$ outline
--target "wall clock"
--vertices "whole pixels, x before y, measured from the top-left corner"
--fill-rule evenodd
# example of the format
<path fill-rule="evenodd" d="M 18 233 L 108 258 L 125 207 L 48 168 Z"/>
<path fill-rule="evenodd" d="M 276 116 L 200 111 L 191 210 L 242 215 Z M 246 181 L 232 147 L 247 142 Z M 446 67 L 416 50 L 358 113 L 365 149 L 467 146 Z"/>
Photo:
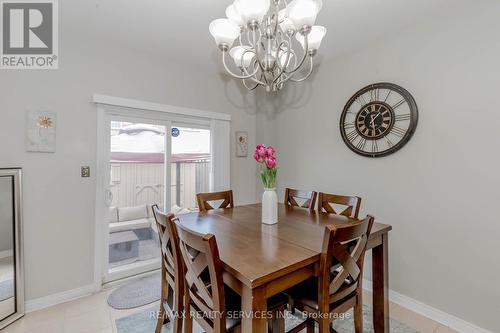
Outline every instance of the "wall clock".
<path fill-rule="evenodd" d="M 418 121 L 418 110 L 416 102 L 410 93 L 400 86 L 390 83 L 378 83 L 367 86 L 359 91 L 349 100 L 344 108 L 340 121 L 340 129 L 343 140 L 352 151 L 363 156 L 376 158 L 389 155 L 399 150 L 410 140 L 416 129 Z"/>

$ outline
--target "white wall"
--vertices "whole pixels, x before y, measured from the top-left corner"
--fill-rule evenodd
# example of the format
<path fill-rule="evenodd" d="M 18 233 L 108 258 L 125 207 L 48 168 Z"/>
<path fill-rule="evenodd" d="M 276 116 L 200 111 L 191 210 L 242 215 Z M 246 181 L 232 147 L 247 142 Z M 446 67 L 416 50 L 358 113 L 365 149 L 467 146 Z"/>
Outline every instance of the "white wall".
<path fill-rule="evenodd" d="M 275 109 L 272 116 L 258 116 L 258 130 L 270 127 L 278 148 L 280 193 L 287 186 L 344 194 L 359 194 L 363 199 L 362 214 L 372 213 L 381 221 L 394 226 L 390 239 L 390 285 L 391 289 L 495 332 L 500 332 L 500 296 L 498 248 L 499 222 L 496 210 L 499 194 L 500 98 L 498 93 L 500 69 L 500 3 L 473 0 L 469 7 L 406 31 L 400 31 L 364 48 L 355 54 L 321 66 L 315 77 L 304 86 L 305 94 L 290 105 L 285 102 L 296 97 L 296 87 L 286 91 L 279 97 L 285 106 Z M 387 158 L 369 159 L 355 155 L 344 145 L 339 130 L 339 119 L 345 103 L 359 89 L 371 83 L 382 81 L 393 82 L 407 88 L 414 96 L 420 109 L 420 120 L 415 136 L 402 150 Z"/>
<path fill-rule="evenodd" d="M 96 106 L 91 102 L 93 93 L 97 93 L 232 114 L 232 136 L 236 130 L 249 131 L 250 147 L 255 143 L 256 122 L 254 113 L 236 109 L 231 103 L 242 103 L 234 88 L 219 80 L 217 72 L 207 72 L 197 68 L 190 68 L 164 57 L 98 43 L 83 36 L 77 37 L 63 25 L 60 29 L 60 69 L 53 71 L 0 71 L 0 167 L 19 166 L 24 169 L 24 192 L 26 295 L 29 300 L 88 285 L 93 283 L 95 186 L 95 178 L 85 179 L 79 177 L 80 165 L 90 165 L 95 173 L 96 153 Z M 25 153 L 25 115 L 27 110 L 49 110 L 57 112 L 57 152 L 52 154 Z M 235 200 L 238 204 L 255 202 L 255 163 L 249 158 L 232 158 L 232 186 L 235 192 Z M 232 96 L 233 101 L 228 101 L 225 94 Z M 232 139 L 232 156 L 234 156 L 234 144 Z"/>

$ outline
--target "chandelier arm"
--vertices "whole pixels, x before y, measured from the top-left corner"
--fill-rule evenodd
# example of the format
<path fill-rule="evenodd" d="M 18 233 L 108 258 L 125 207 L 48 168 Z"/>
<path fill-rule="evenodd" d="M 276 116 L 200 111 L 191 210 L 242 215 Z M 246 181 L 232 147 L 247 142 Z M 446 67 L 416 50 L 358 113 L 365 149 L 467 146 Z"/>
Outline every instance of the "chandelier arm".
<path fill-rule="evenodd" d="M 293 74 L 289 74 L 288 76 L 286 72 L 282 77 L 280 81 L 276 85 L 283 84 L 288 81 L 293 77 Z M 298 65 L 297 64 L 297 58 L 296 56 L 292 59 L 294 59 L 294 66 Z M 295 53 L 292 49 L 292 52 L 295 56 Z"/>
<path fill-rule="evenodd" d="M 277 64 L 280 71 L 279 73 L 273 81 L 273 84 L 275 84 L 284 74 L 288 65 L 290 58 L 291 50 L 291 46 L 287 41 L 283 41 L 278 48 L 277 55 Z M 281 60 L 279 56 L 278 57 L 279 50 L 283 44 L 287 44 L 288 48 L 285 64 L 282 68 L 281 64 Z"/>
<path fill-rule="evenodd" d="M 252 91 L 256 89 L 260 84 L 258 83 L 254 83 L 256 84 L 252 87 L 249 87 L 247 84 L 245 79 L 242 79 L 243 84 L 246 89 L 250 91 Z"/>
<path fill-rule="evenodd" d="M 287 40 L 283 41 L 279 44 L 279 45 L 276 52 L 276 56 L 277 62 L 276 61 L 277 67 L 281 70 L 287 69 L 285 68 L 288 66 L 281 66 L 281 62 L 278 55 L 280 50 L 285 43 L 288 48 L 287 53 L 287 58 L 285 64 L 288 64 L 290 53 L 290 45 Z"/>
<path fill-rule="evenodd" d="M 310 77 L 313 72 L 314 69 L 313 58 L 314 57 L 310 56 L 310 69 L 307 75 L 302 78 L 298 79 L 294 79 L 292 75 L 292 77 L 290 77 L 290 81 L 295 82 L 302 82 L 306 80 Z"/>
<path fill-rule="evenodd" d="M 254 49 L 255 49 L 256 59 L 259 66 L 262 71 L 264 72 L 264 67 L 259 56 L 260 50 L 261 39 L 260 38 L 257 44 Z"/>
<path fill-rule="evenodd" d="M 292 74 L 294 73 L 301 68 L 305 61 L 308 55 L 308 51 L 307 51 L 309 46 L 308 37 L 308 35 L 304 35 L 304 44 L 305 42 L 304 49 L 304 54 L 298 66 L 296 67 L 291 71 L 287 71 L 287 73 Z"/>
<path fill-rule="evenodd" d="M 243 67 L 242 70 L 244 74 L 245 75 L 255 83 L 256 83 L 259 85 L 266 85 L 265 83 L 258 79 L 257 78 L 257 74 L 259 70 L 259 66 L 257 61 L 254 58 L 253 66 L 255 71 L 254 71 L 253 75 L 248 72 L 247 68 Z M 243 80 L 245 80 L 244 78 Z"/>
<path fill-rule="evenodd" d="M 246 79 L 251 78 L 251 77 L 256 75 L 258 71 L 257 69 L 254 73 L 247 75 L 249 76 L 241 76 L 233 73 L 229 68 L 226 62 L 226 55 L 227 51 L 223 51 L 222 54 L 222 61 L 225 68 L 228 73 L 235 78 L 240 79 Z"/>

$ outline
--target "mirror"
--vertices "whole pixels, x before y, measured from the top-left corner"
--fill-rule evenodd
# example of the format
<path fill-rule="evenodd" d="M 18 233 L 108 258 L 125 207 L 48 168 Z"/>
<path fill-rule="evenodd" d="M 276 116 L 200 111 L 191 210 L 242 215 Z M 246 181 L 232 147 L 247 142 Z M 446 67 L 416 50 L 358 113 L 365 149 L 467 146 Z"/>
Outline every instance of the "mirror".
<path fill-rule="evenodd" d="M 21 213 L 21 169 L 0 169 L 0 329 L 24 315 L 24 298 L 21 253 L 20 249 L 21 237 L 20 239 Z"/>

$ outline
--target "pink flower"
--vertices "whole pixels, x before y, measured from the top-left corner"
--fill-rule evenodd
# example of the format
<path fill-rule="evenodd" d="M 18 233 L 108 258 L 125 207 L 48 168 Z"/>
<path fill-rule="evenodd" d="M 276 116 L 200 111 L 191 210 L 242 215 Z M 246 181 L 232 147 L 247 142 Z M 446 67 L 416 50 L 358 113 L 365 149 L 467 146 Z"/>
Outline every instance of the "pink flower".
<path fill-rule="evenodd" d="M 257 148 L 256 151 L 256 155 L 257 153 L 260 157 L 265 158 L 267 157 L 266 151 L 266 147 L 264 146 Z"/>
<path fill-rule="evenodd" d="M 274 156 L 276 152 L 275 148 L 271 146 L 270 146 L 266 148 L 266 157 L 274 157 Z"/>
<path fill-rule="evenodd" d="M 262 157 L 262 156 L 257 153 L 259 152 L 255 152 L 254 157 L 255 160 L 259 163 L 263 163 L 264 161 L 264 157 Z"/>
<path fill-rule="evenodd" d="M 271 169 L 276 167 L 277 161 L 275 157 L 273 156 L 271 156 L 266 159 L 266 166 Z"/>

